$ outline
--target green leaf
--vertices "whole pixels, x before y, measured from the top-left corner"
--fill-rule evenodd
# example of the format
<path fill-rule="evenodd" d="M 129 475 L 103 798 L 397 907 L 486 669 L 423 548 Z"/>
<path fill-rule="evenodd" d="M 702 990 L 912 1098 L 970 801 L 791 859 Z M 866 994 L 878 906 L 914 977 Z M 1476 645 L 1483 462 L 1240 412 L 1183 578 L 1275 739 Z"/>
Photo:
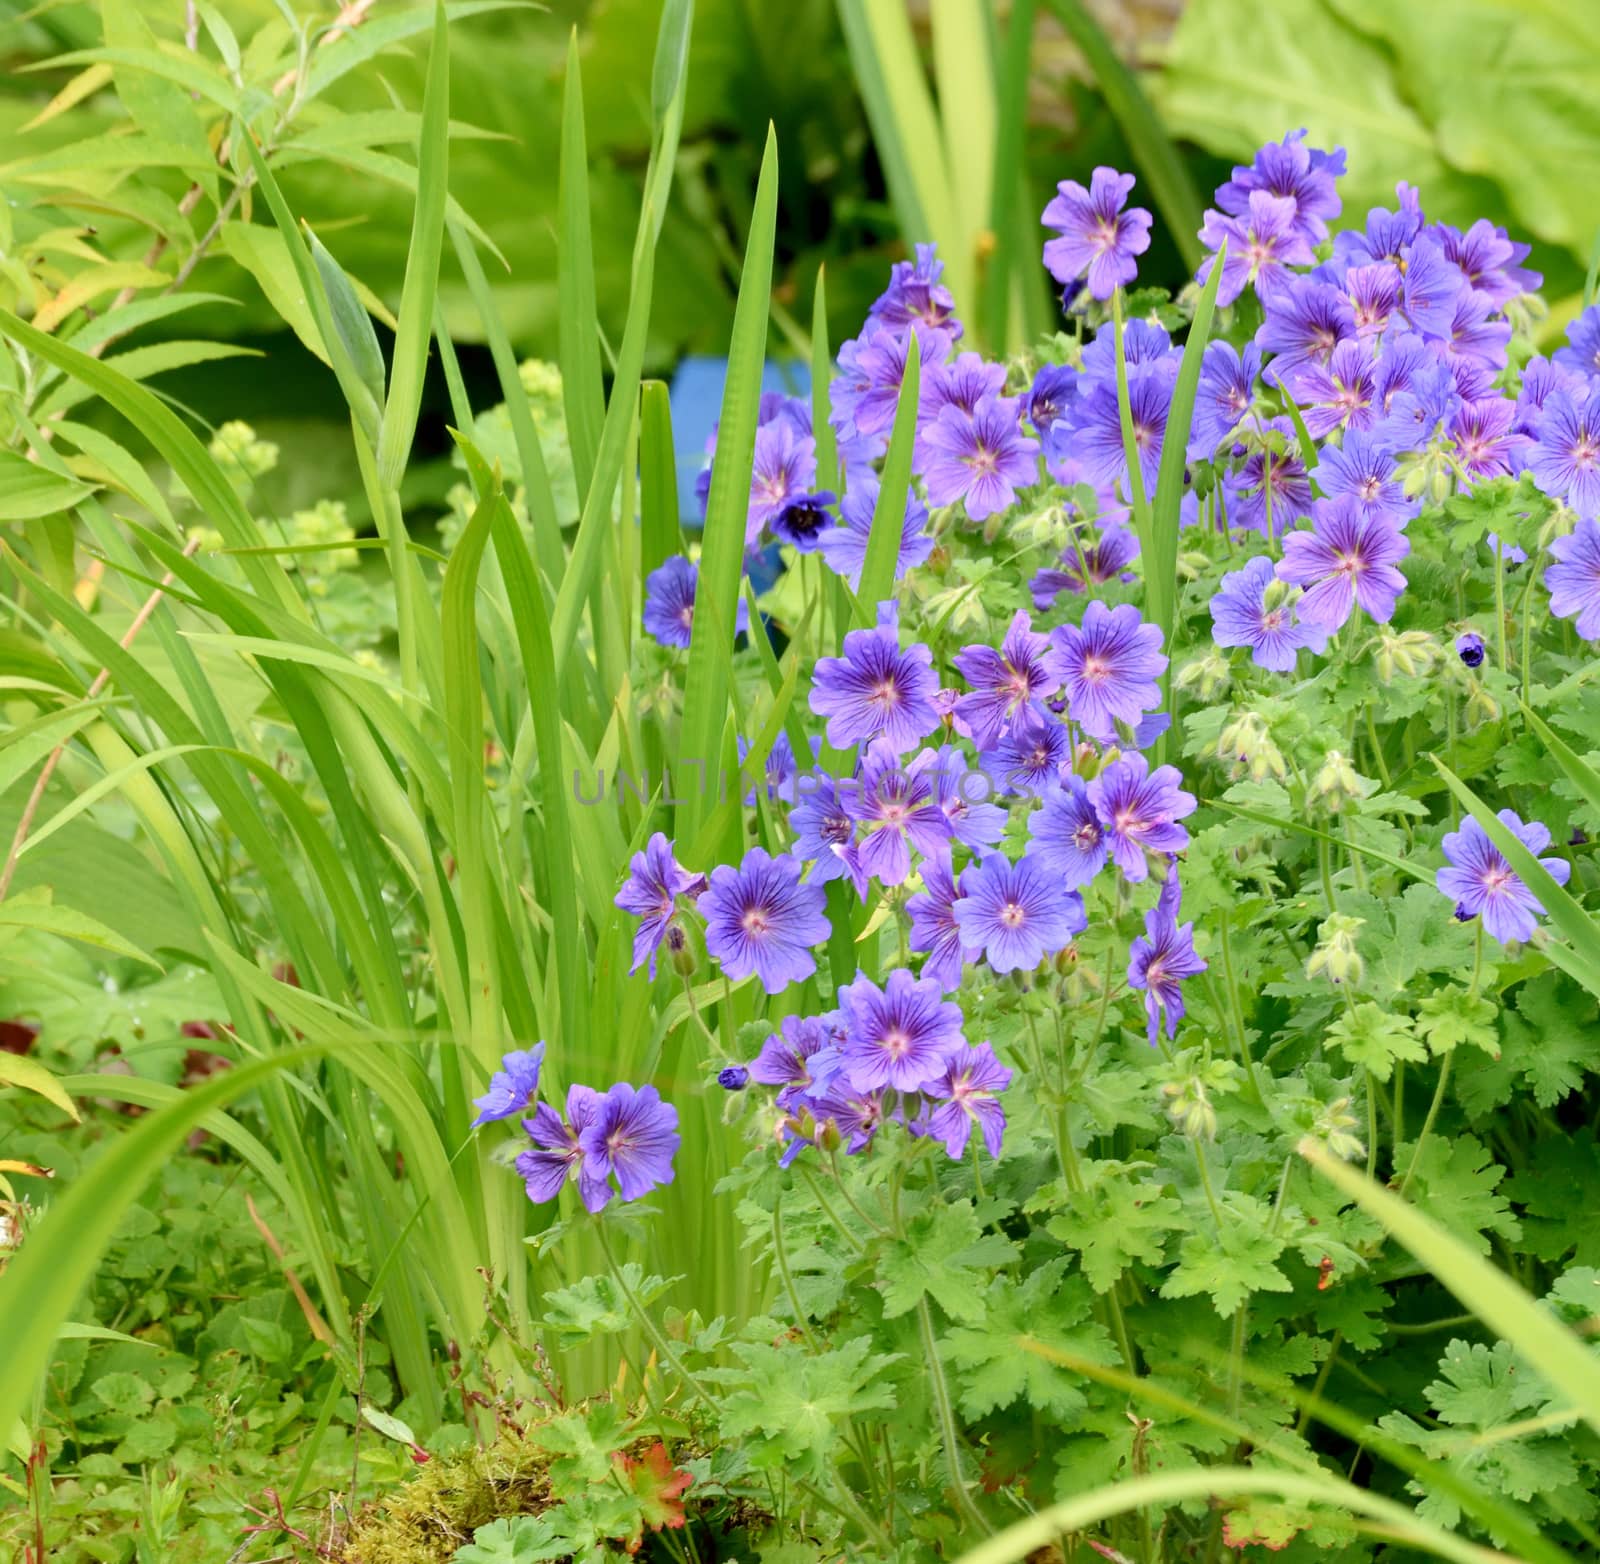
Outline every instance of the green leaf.
<path fill-rule="evenodd" d="M 94 946 L 160 970 L 160 964 L 138 946 L 92 917 L 68 907 L 58 906 L 43 898 L 47 893 L 31 892 L 14 894 L 0 904 L 0 931 L 11 929 L 36 930 Z"/>
<path fill-rule="evenodd" d="M 1098 1179 L 1087 1189 L 1068 1194 L 1068 1211 L 1046 1223 L 1049 1233 L 1080 1252 L 1084 1275 L 1099 1294 L 1108 1292 L 1128 1267 L 1136 1263 L 1157 1266 L 1165 1261 L 1167 1234 L 1181 1226 L 1183 1204 L 1164 1193 L 1165 1186 L 1153 1182 L 1135 1183 L 1121 1176 Z"/>
<path fill-rule="evenodd" d="M 1225 1218 L 1217 1232 L 1190 1232 L 1180 1244 L 1179 1263 L 1160 1288 L 1161 1297 L 1180 1298 L 1206 1292 L 1212 1299 L 1219 1314 L 1230 1317 L 1251 1294 L 1258 1292 L 1290 1292 L 1293 1285 L 1274 1262 L 1285 1248 L 1285 1239 L 1270 1229 L 1268 1212 L 1261 1202 L 1235 1197 L 1226 1200 Z"/>
<path fill-rule="evenodd" d="M 1462 1044 L 1472 1044 L 1497 1060 L 1500 1056 L 1499 1034 L 1496 1025 L 1497 1007 L 1489 1000 L 1452 984 L 1425 996 L 1419 1006 L 1415 1026 L 1435 1055 L 1443 1054 Z"/>
<path fill-rule="evenodd" d="M 0 1086 L 16 1087 L 43 1097 L 68 1115 L 76 1122 L 80 1116 L 71 1098 L 56 1077 L 40 1063 L 31 1057 L 0 1050 Z"/>
<path fill-rule="evenodd" d="M 619 1334 L 632 1328 L 635 1322 L 632 1306 L 611 1275 L 602 1273 L 585 1277 L 574 1284 L 544 1293 L 543 1325 L 554 1334 L 554 1346 L 567 1352 L 598 1337 Z M 621 1268 L 629 1289 L 642 1305 L 648 1306 L 668 1291 L 673 1280 L 654 1275 L 646 1276 L 639 1264 L 628 1262 Z"/>
<path fill-rule="evenodd" d="M 856 628 L 870 628 L 876 623 L 880 603 L 892 600 L 911 479 L 920 383 L 920 355 L 914 340 L 908 350 L 891 438 L 883 469 L 858 588 Z"/>
<path fill-rule="evenodd" d="M 1520 1236 L 1520 1225 L 1511 1213 L 1508 1199 L 1498 1189 L 1506 1170 L 1493 1162 L 1489 1150 L 1471 1134 L 1451 1137 L 1433 1136 L 1423 1145 L 1414 1176 L 1414 1186 L 1430 1217 L 1481 1253 L 1490 1253 L 1489 1233 L 1511 1241 Z M 1399 1165 L 1409 1165 L 1409 1156 L 1396 1158 Z"/>
<path fill-rule="evenodd" d="M 0 522 L 17 521 L 53 515 L 70 509 L 93 491 L 93 486 L 49 470 L 14 451 L 0 450 Z"/>
<path fill-rule="evenodd" d="M 672 433 L 669 387 L 662 381 L 645 381 L 641 395 L 640 443 L 641 579 L 646 578 L 669 557 L 683 550 Z"/>
<path fill-rule="evenodd" d="M 602 383 L 593 255 L 582 83 L 576 26 L 569 35 L 564 89 L 560 157 L 557 263 L 559 346 L 567 429 L 572 449 L 580 502 L 586 499 L 593 478 L 605 408 Z"/>
<path fill-rule="evenodd" d="M 969 1323 L 984 1318 L 985 1292 L 989 1283 L 988 1270 L 1007 1264 L 1016 1252 L 1009 1240 L 998 1234 L 985 1234 L 970 1199 L 919 1214 L 908 1225 L 906 1237 L 893 1239 L 886 1245 L 879 1264 L 884 1314 L 891 1319 L 911 1311 L 924 1296 L 933 1298 L 952 1319 Z"/>
<path fill-rule="evenodd" d="M 1428 1050 L 1415 1034 L 1411 1017 L 1386 1012 L 1372 1002 L 1362 1002 L 1339 1015 L 1329 1028 L 1327 1038 L 1351 1062 L 1369 1071 L 1377 1081 L 1388 1082 L 1397 1061 L 1420 1062 L 1428 1058 Z"/>

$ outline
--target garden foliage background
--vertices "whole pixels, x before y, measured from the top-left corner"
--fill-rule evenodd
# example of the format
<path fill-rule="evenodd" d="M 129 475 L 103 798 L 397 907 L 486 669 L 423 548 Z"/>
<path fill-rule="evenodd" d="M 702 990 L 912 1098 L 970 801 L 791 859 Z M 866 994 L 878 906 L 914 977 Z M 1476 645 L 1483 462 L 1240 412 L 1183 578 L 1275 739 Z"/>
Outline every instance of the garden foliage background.
<path fill-rule="evenodd" d="M 0 757 L 0 843 L 10 843 L 44 766 L 48 786 L 27 854 L 8 863 L 0 919 L 0 1252 L 74 1190 L 83 1257 L 0 1293 L 6 1333 L 70 1318 L 42 1383 L 26 1350 L 0 1380 L 11 1436 L 0 1529 L 25 1558 L 195 1560 L 344 1546 L 359 1502 L 463 1455 L 507 1408 L 550 1368 L 519 1327 L 542 1309 L 570 1391 L 596 1394 L 653 1350 L 657 1389 L 681 1352 L 728 1373 L 717 1318 L 771 1307 L 765 1184 L 711 1201 L 739 1150 L 704 1074 L 690 1003 L 628 979 L 629 937 L 610 903 L 646 811 L 564 811 L 579 860 L 609 867 L 574 884 L 498 803 L 532 776 L 534 751 L 660 772 L 664 719 L 681 717 L 713 753 L 730 703 L 755 702 L 775 734 L 794 730 L 776 663 L 690 664 L 687 686 L 715 693 L 679 713 L 612 624 L 679 523 L 663 386 L 635 390 L 695 355 L 732 356 L 736 397 L 771 296 L 766 356 L 811 366 L 854 333 L 913 242 L 937 240 L 972 344 L 1019 354 L 1061 325 L 1036 217 L 1059 179 L 1130 168 L 1157 220 L 1139 283 L 1182 290 L 1199 258 L 1200 214 L 1229 168 L 1293 128 L 1348 151 L 1343 222 L 1417 184 L 1431 219 L 1466 226 L 1482 216 L 1531 242 L 1545 301 L 1522 323 L 1534 346 L 1555 347 L 1592 286 L 1600 138 L 1600 13 L 1503 0 L 1196 0 L 1180 5 L 980 4 L 698 0 L 685 39 L 659 0 L 451 7 L 446 51 L 429 10 L 361 0 L 311 18 L 343 40 L 295 46 L 295 12 L 267 2 L 40 4 L 0 26 L 0 303 L 48 336 L 66 321 L 80 357 L 56 361 L 38 340 L 7 361 L 8 624 L 0 633 L 8 728 Z M 483 1142 L 450 1137 L 498 1057 L 497 1002 L 533 1037 L 559 1017 L 563 1076 L 695 1083 L 665 1220 L 612 1236 L 643 1263 L 606 1276 L 605 1231 L 550 1220 L 534 1253 L 569 1290 L 538 1300 L 519 1264 L 523 1196 Z M 634 1383 L 626 1428 L 576 1424 L 499 1476 L 496 1502 L 546 1500 L 551 1455 L 633 1485 L 620 1534 L 665 1549 L 681 1513 L 650 1445 L 665 1439 L 711 1503 L 760 1534 L 682 1403 L 662 1416 Z M 1482 1319 L 1483 1399 L 1461 1415 L 1487 1443 L 1516 1418 L 1576 1419 L 1503 1389 L 1514 1340 L 1553 1384 L 1592 1371 L 1536 1341 L 1544 1325 L 1463 1251 L 1365 1193 Z M 1190 1557 L 1226 1545 L 1354 1547 L 1314 1528 L 1302 1509 L 1218 1511 L 1155 1494 L 1101 1546 Z M 1510 1023 L 1560 1036 L 1563 1057 L 1525 1080 L 1542 1111 L 1587 1080 L 1592 1004 L 1570 985 L 1558 1017 L 1552 980 Z M 929 1513 L 966 1488 L 950 1420 L 994 1410 L 970 1389 L 964 1407 L 915 1402 L 929 1436 L 894 1454 Z M 1583 1442 L 1537 1471 L 1475 1465 L 1594 1544 L 1589 1510 L 1563 1498 L 1597 1468 Z M 241 153 L 200 129 L 193 104 L 279 116 L 248 197 L 218 196 L 214 166 Z M 508 485 L 537 493 L 536 460 L 571 548 L 565 585 L 548 557 L 510 565 Z M 52 420 L 85 474 L 100 466 L 152 530 L 92 501 L 61 531 L 85 484 L 17 462 Z M 881 1364 L 852 1342 L 817 1385 L 856 1440 Z M 1595 1260 L 1543 1192 L 1518 1279 L 1539 1291 L 1541 1262 Z M 1492 1503 L 1445 1484 L 1426 1519 L 1537 1549 Z M 644 515 L 642 558 L 612 552 L 589 497 L 617 487 Z M 116 667 L 114 721 L 81 704 L 31 727 L 33 693 L 86 690 L 99 667 Z M 316 637 L 295 626 L 280 559 L 251 518 L 281 520 L 316 611 Z M 1517 1235 L 1480 1164 L 1460 1170 L 1468 1206 L 1503 1252 Z M 385 1047 L 428 1033 L 445 1011 L 460 1023 L 460 1072 Z M 717 1004 L 714 1043 L 731 1060 L 755 1053 L 747 995 Z M 1218 1460 L 1267 1438 L 1235 1380 Z M 449 1512 L 489 1520 L 486 1473 L 463 1456 Z M 751 1546 L 782 1562 L 821 1557 L 804 1520 Z M 509 1529 L 463 1561 L 564 1556 Z M 727 848 L 728 812 L 688 810 L 678 840 Z M 915 1546 L 953 1552 L 985 1529 L 923 1517 Z M 1064 1323 L 1070 1373 L 1100 1369 L 1098 1329 Z M 497 617 L 472 621 L 473 578 L 492 536 Z M 479 765 L 459 745 L 481 689 L 494 741 Z M 511 951 L 531 975 L 486 1002 L 479 984 Z M 544 767 L 539 806 L 560 841 L 564 777 Z M 424 697 L 415 726 L 385 715 L 394 683 Z M 235 550 L 209 575 L 169 539 Z M 219 630 L 247 640 L 270 680 L 225 655 Z M 1402 1390 L 1416 1403 L 1445 1343 L 1435 1339 Z M 1096 1476 L 1146 1478 L 1137 1418 L 1127 1461 Z M 783 1431 L 744 1409 L 770 1468 Z M 603 351 L 573 337 L 574 299 L 597 321 Z M 318 856 L 321 826 L 336 826 L 349 872 Z M 185 76 L 184 47 L 225 63 L 223 76 Z M 443 235 L 436 282 L 418 247 L 430 220 Z M 1467 946 L 1428 924 L 1443 974 Z M 190 618 L 140 612 L 157 582 Z M 302 893 L 310 883 L 340 912 L 329 934 Z M 808 1267 L 834 1240 L 801 1214 Z M 823 1492 L 828 1536 L 861 1522 Z M 94 379 L 101 358 L 156 396 Z M 247 789 L 224 757 L 248 729 Z M 561 699 L 526 725 L 529 683 Z M 126 1214 L 109 1197 L 144 1176 L 151 1185 Z M 183 759 L 200 785 L 167 788 L 163 767 Z M 594 662 L 568 656 L 589 612 Z M 158 973 L 145 952 L 206 953 Z M 427 167 L 448 139 L 448 193 Z M 636 1320 L 630 1282 L 666 1332 Z M 1509 1137 L 1549 1129 L 1531 1107 Z M 438 613 L 421 581 L 439 564 Z"/>

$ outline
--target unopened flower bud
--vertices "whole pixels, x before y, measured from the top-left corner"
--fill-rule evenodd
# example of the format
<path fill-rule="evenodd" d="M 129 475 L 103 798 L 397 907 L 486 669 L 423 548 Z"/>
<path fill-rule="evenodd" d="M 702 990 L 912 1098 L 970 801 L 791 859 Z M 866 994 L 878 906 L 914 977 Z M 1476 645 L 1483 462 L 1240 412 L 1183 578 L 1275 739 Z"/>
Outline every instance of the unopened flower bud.
<path fill-rule="evenodd" d="M 1231 775 L 1236 779 L 1247 776 L 1254 781 L 1264 781 L 1271 777 L 1280 779 L 1286 776 L 1287 768 L 1281 752 L 1270 736 L 1264 722 L 1255 712 L 1240 712 L 1223 728 L 1218 747 L 1218 758 L 1230 766 Z"/>
<path fill-rule="evenodd" d="M 1397 673 L 1409 677 L 1420 677 L 1430 673 L 1438 658 L 1441 649 L 1426 631 L 1414 630 L 1400 633 L 1385 630 L 1378 639 L 1375 661 L 1380 680 L 1386 684 L 1392 682 Z"/>
<path fill-rule="evenodd" d="M 1165 1083 L 1159 1089 L 1166 1100 L 1166 1114 L 1178 1130 L 1191 1138 L 1209 1140 L 1215 1136 L 1218 1122 L 1217 1115 L 1204 1083 L 1198 1075 Z"/>
<path fill-rule="evenodd" d="M 743 1091 L 749 1081 L 749 1070 L 741 1065 L 730 1065 L 720 1070 L 716 1078 L 719 1085 L 731 1092 Z"/>
<path fill-rule="evenodd" d="M 1214 701 L 1228 689 L 1231 679 L 1228 661 L 1214 649 L 1187 662 L 1178 674 L 1176 682 L 1181 689 L 1194 691 L 1202 702 L 1208 704 Z"/>
<path fill-rule="evenodd" d="M 1467 727 L 1473 728 L 1498 720 L 1501 711 L 1499 703 L 1492 697 L 1481 682 L 1475 679 L 1471 683 L 1464 714 Z"/>
<path fill-rule="evenodd" d="M 1330 750 L 1308 788 L 1307 803 L 1318 805 L 1335 814 L 1342 812 L 1348 803 L 1364 796 L 1365 791 L 1362 780 L 1356 773 L 1348 760 L 1340 751 Z"/>
<path fill-rule="evenodd" d="M 1468 668 L 1477 669 L 1484 661 L 1485 649 L 1482 637 L 1475 632 L 1469 630 L 1458 636 L 1455 642 L 1455 650 L 1461 662 Z"/>
<path fill-rule="evenodd" d="M 1075 940 L 1061 949 L 1053 958 L 1056 972 L 1063 977 L 1070 977 L 1077 972 L 1079 965 L 1079 953 Z"/>
<path fill-rule="evenodd" d="M 1359 1122 L 1352 1110 L 1351 1098 L 1342 1097 L 1327 1105 L 1317 1118 L 1313 1126 L 1313 1134 L 1322 1141 L 1333 1155 L 1345 1161 L 1352 1161 L 1365 1156 L 1365 1143 L 1351 1131 Z"/>
<path fill-rule="evenodd" d="M 843 1138 L 836 1122 L 830 1118 L 817 1125 L 812 1121 L 814 1126 L 811 1134 L 808 1138 L 813 1140 L 820 1149 L 829 1154 L 837 1151 L 843 1143 Z"/>
<path fill-rule="evenodd" d="M 697 960 L 686 930 L 678 920 L 674 919 L 669 923 L 665 932 L 664 940 L 673 969 L 681 978 L 691 978 L 697 969 Z"/>
<path fill-rule="evenodd" d="M 1333 913 L 1324 921 L 1319 932 L 1318 943 L 1305 965 L 1307 978 L 1325 977 L 1336 986 L 1359 983 L 1364 973 L 1364 962 L 1357 948 L 1357 937 L 1366 920 L 1345 914 Z"/>

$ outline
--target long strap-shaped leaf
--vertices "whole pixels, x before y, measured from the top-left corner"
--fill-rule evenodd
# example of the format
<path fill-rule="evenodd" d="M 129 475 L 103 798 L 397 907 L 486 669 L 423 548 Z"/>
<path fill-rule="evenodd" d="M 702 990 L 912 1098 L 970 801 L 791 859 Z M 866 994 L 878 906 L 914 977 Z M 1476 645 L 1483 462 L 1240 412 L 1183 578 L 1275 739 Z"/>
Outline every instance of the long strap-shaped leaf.
<path fill-rule="evenodd" d="M 892 599 L 903 533 L 905 513 L 910 490 L 920 388 L 920 353 L 914 330 L 907 347 L 905 369 L 889 446 L 882 473 L 859 584 L 856 614 L 858 628 L 868 628 L 875 622 L 879 603 Z"/>
<path fill-rule="evenodd" d="M 580 502 L 585 499 L 594 474 L 604 410 L 593 258 L 583 93 L 576 27 L 569 37 L 564 94 L 559 186 L 560 220 L 557 257 L 559 362 L 562 374 L 564 405 Z"/>
<path fill-rule="evenodd" d="M 692 842 L 704 817 L 707 789 L 689 779 L 719 766 L 732 681 L 732 652 L 765 353 L 778 189 L 778 162 L 775 131 L 769 128 L 747 244 L 734 321 L 705 524 L 685 684 L 685 707 L 680 731 L 677 836 Z"/>

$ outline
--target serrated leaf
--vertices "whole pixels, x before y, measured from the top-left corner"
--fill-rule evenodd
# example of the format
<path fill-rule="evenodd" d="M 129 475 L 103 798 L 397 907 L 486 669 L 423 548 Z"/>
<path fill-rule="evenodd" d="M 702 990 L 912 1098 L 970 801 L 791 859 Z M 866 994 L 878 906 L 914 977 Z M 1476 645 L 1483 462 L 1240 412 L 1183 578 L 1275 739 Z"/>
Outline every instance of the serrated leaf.
<path fill-rule="evenodd" d="M 934 1298 L 951 1318 L 967 1323 L 984 1317 L 984 1293 L 989 1281 L 985 1269 L 1007 1264 L 1015 1254 L 1014 1246 L 999 1234 L 984 1234 L 971 1201 L 963 1201 L 923 1213 L 909 1223 L 906 1238 L 890 1240 L 879 1262 L 884 1314 L 891 1319 L 911 1311 L 924 1296 Z"/>
<path fill-rule="evenodd" d="M 1326 1041 L 1339 1049 L 1349 1061 L 1368 1070 L 1377 1081 L 1386 1082 L 1391 1078 L 1396 1062 L 1420 1062 L 1428 1059 L 1427 1049 L 1416 1036 L 1410 1017 L 1386 1012 L 1372 1002 L 1363 1002 L 1342 1013 L 1329 1028 Z"/>

